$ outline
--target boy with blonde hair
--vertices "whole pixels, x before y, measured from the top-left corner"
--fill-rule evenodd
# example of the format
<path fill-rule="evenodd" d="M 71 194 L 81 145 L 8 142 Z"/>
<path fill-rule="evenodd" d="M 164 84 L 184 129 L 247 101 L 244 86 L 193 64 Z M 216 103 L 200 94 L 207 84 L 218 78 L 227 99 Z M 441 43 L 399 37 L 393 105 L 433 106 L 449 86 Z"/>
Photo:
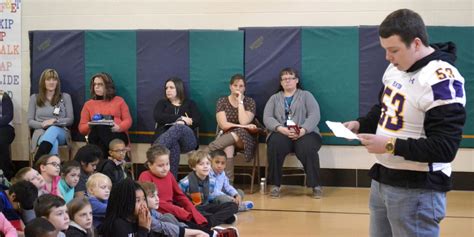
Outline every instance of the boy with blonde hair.
<path fill-rule="evenodd" d="M 106 211 L 109 197 L 112 185 L 112 183 L 109 177 L 103 174 L 99 173 L 94 173 L 96 174 L 91 175 L 88 180 L 86 184 L 88 199 L 91 204 L 93 213 L 93 224 L 96 229 L 100 226 L 105 218 Z"/>
<path fill-rule="evenodd" d="M 211 163 L 210 157 L 208 153 L 204 151 L 196 151 L 191 154 L 188 160 L 188 165 L 194 170 L 181 180 L 180 180 L 179 185 L 182 190 L 191 200 L 191 201 L 201 213 L 208 220 L 210 228 L 222 224 L 232 224 L 237 220 L 235 215 L 238 210 L 238 206 L 235 202 L 215 203 L 211 203 L 217 197 L 213 195 L 216 182 L 214 178 L 210 177 Z"/>

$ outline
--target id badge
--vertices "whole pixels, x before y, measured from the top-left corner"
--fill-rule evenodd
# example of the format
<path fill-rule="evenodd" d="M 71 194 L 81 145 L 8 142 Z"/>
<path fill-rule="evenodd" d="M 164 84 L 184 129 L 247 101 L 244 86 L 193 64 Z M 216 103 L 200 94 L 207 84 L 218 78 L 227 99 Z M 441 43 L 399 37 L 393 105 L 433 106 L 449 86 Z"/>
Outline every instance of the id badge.
<path fill-rule="evenodd" d="M 60 112 L 60 107 L 55 107 L 53 111 L 53 115 L 58 116 Z"/>

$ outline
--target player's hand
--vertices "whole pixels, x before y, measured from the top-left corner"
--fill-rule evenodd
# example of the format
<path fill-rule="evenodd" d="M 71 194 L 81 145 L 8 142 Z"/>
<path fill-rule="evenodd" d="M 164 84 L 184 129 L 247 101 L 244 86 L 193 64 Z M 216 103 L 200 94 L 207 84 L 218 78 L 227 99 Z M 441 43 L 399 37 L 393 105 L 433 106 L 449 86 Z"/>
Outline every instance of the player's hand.
<path fill-rule="evenodd" d="M 343 125 L 354 133 L 358 133 L 360 127 L 360 123 L 357 121 L 350 121 L 343 123 Z"/>
<path fill-rule="evenodd" d="M 386 149 L 385 147 L 390 138 L 385 136 L 380 135 L 368 134 L 358 134 L 358 136 L 363 146 L 364 145 L 365 146 L 369 153 L 380 154 L 386 153 Z"/>

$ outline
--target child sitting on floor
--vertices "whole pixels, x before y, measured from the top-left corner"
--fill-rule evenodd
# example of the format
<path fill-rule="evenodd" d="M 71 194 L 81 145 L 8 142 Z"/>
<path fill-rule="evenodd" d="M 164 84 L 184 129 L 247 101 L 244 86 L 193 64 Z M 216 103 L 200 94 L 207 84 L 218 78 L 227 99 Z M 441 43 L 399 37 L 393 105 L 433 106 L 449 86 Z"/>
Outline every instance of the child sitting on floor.
<path fill-rule="evenodd" d="M 213 196 L 216 182 L 214 178 L 209 176 L 211 168 L 211 161 L 208 153 L 204 151 L 196 151 L 191 154 L 188 160 L 189 167 L 193 170 L 184 178 L 179 182 L 179 186 L 183 191 L 191 200 L 196 207 L 207 219 L 209 223 L 208 226 L 212 227 L 224 224 L 233 224 L 236 220 L 236 214 L 238 210 L 238 205 L 234 202 L 217 203 L 211 202 L 217 197 Z"/>
<path fill-rule="evenodd" d="M 224 151 L 220 150 L 215 150 L 210 153 L 211 161 L 212 168 L 210 173 L 210 177 L 214 178 L 216 182 L 214 193 L 210 194 L 216 198 L 212 201 L 216 203 L 235 202 L 239 207 L 239 211 L 245 211 L 253 208 L 254 205 L 252 201 L 242 201 L 244 195 L 243 191 L 239 189 L 237 190 L 230 184 L 229 179 L 226 175 L 224 171 L 226 167 L 226 155 Z"/>
<path fill-rule="evenodd" d="M 110 179 L 105 175 L 100 173 L 96 173 L 91 175 L 88 180 L 86 184 L 87 188 L 87 194 L 89 198 L 89 202 L 91 203 L 93 215 L 93 224 L 95 228 L 99 229 L 100 224 L 101 224 L 105 217 L 106 212 L 109 198 L 112 186 Z"/>

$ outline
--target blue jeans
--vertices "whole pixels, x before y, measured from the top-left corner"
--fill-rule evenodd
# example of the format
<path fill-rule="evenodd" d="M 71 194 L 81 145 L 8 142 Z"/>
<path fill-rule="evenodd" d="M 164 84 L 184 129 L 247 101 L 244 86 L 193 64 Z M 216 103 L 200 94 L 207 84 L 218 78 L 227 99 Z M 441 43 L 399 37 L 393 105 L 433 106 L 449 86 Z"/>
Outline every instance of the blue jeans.
<path fill-rule="evenodd" d="M 38 142 L 38 146 L 42 141 L 46 141 L 52 144 L 52 148 L 50 152 L 50 154 L 58 155 L 58 149 L 59 145 L 63 145 L 66 144 L 66 132 L 63 128 L 55 126 L 49 126 L 43 134 L 39 139 Z"/>
<path fill-rule="evenodd" d="M 416 237 L 426 236 L 427 237 L 439 236 L 439 224 L 445 216 L 446 202 L 446 193 L 432 190 L 422 189 L 411 189 L 392 186 L 380 183 L 372 179 L 369 205 L 370 209 L 370 236 L 375 237 L 405 236 Z"/>

